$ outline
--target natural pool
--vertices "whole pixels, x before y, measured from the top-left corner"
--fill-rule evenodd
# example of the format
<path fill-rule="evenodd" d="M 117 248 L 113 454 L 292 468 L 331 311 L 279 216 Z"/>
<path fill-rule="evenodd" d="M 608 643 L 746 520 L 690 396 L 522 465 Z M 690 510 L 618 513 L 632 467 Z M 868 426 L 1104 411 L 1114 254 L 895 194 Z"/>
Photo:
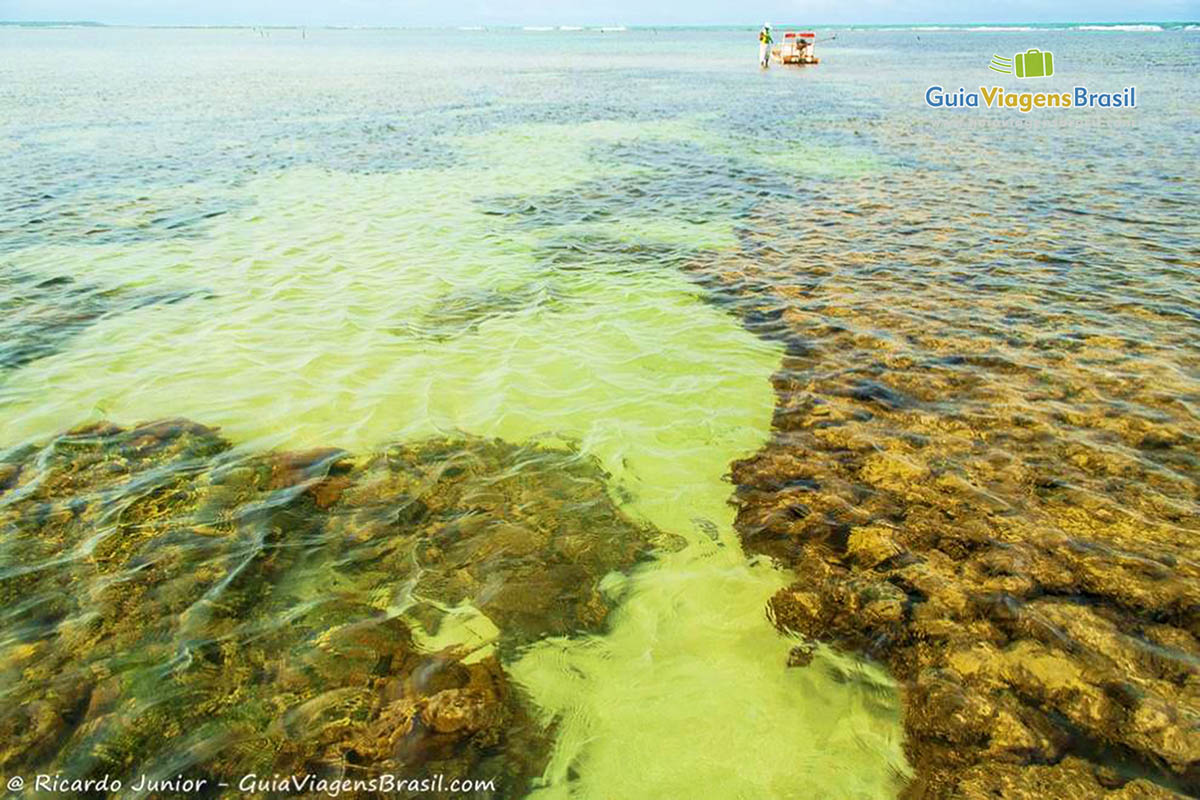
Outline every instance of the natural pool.
<path fill-rule="evenodd" d="M 505 797 L 894 797 L 913 770 L 904 749 L 961 735 L 960 752 L 1014 766 L 1096 758 L 1108 787 L 1140 775 L 1186 787 L 1190 762 L 1187 615 L 1195 502 L 1194 240 L 1186 229 L 1195 176 L 1169 156 L 1195 144 L 1186 92 L 1139 96 L 1141 118 L 1088 116 L 1070 126 L 991 117 L 933 126 L 921 107 L 923 85 L 972 66 L 976 51 L 1008 47 L 1007 34 L 922 33 L 858 32 L 817 71 L 747 71 L 740 31 L 642 32 L 565 40 L 517 32 L 469 33 L 475 55 L 448 74 L 435 58 L 465 34 L 386 31 L 284 31 L 0 31 L 17 58 L 6 64 L 0 174 L 0 586 L 3 771 L 236 778 L 249 771 L 495 777 Z M 973 716 L 947 712 L 980 700 L 950 680 L 907 684 L 931 711 L 902 718 L 901 693 L 880 662 L 909 669 L 928 654 L 941 671 L 971 668 L 995 705 Z M 1056 694 L 1020 670 L 1077 658 L 1103 677 L 1126 669 L 1137 691 L 1079 681 Z M 1103 74 L 1112 34 L 1046 33 L 1088 75 Z M 1169 84 L 1195 67 L 1182 31 L 1140 42 Z M 1119 737 L 1098 742 L 1095 719 L 1072 718 L 1070 736 L 1055 728 L 1078 685 Z M 1063 151 L 1116 165 L 1134 146 L 1147 169 L 1116 179 Z M 836 640 L 847 652 L 809 648 L 776 627 Z M 1095 640 L 1125 661 L 1090 661 Z M 878 69 L 882 56 L 909 66 L 901 76 Z M 917 626 L 934 646 L 906 649 Z M 682 59 L 700 37 L 708 57 Z M 1004 740 L 978 719 L 1003 719 Z"/>
<path fill-rule="evenodd" d="M 497 437 L 509 443 L 566 446 L 596 460 L 622 513 L 670 537 L 647 562 L 606 577 L 603 590 L 618 600 L 600 635 L 557 636 L 504 654 L 504 669 L 528 696 L 529 712 L 553 730 L 553 751 L 536 793 L 551 796 L 665 796 L 707 786 L 725 796 L 792 796 L 798 770 L 810 795 L 883 797 L 903 770 L 896 703 L 884 672 L 827 653 L 805 671 L 786 667 L 791 641 L 778 635 L 764 615 L 764 603 L 786 577 L 766 561 L 747 561 L 732 530 L 727 465 L 766 442 L 773 401 L 769 379 L 780 360 L 780 347 L 754 337 L 682 273 L 636 255 L 659 248 L 728 248 L 736 243 L 727 220 L 573 219 L 569 230 L 528 225 L 498 211 L 514 193 L 568 193 L 580 181 L 619 180 L 651 169 L 596 155 L 619 145 L 686 149 L 697 129 L 687 121 L 524 124 L 448 138 L 455 164 L 393 173 L 360 174 L 311 166 L 282 170 L 231 185 L 200 181 L 186 186 L 184 201 L 227 208 L 189 236 L 138 237 L 152 211 L 180 201 L 181 189 L 144 190 L 128 210 L 107 211 L 106 227 L 130 234 L 102 244 L 38 244 L 10 253 L 15 301 L 42 348 L 4 378 L 5 431 L 11 442 L 37 441 L 73 422 L 183 417 L 216 427 L 250 460 L 263 451 L 339 447 L 356 454 L 436 435 Z M 452 609 L 426 647 L 490 647 L 500 632 L 468 599 Z M 316 572 L 288 590 L 298 607 L 323 601 L 334 578 Z M 562 255 L 577 240 L 597 249 L 573 260 Z M 412 610 L 394 599 L 383 607 L 403 616 Z M 120 537 L 120 529 L 99 527 L 96 538 Z M 68 556 L 87 561 L 94 542 Z M 88 268 L 73 274 L 68 265 L 82 256 Z M 54 289 L 64 272 L 76 279 Z"/>

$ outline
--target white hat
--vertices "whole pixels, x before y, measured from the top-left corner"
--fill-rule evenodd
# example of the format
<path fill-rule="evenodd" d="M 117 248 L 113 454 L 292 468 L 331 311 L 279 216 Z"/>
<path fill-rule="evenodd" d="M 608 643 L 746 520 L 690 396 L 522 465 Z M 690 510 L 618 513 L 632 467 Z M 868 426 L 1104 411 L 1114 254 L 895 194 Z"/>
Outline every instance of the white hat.
<path fill-rule="evenodd" d="M 764 23 L 764 28 L 766 28 L 768 29 L 772 27 L 770 23 L 768 22 L 766 23 Z"/>

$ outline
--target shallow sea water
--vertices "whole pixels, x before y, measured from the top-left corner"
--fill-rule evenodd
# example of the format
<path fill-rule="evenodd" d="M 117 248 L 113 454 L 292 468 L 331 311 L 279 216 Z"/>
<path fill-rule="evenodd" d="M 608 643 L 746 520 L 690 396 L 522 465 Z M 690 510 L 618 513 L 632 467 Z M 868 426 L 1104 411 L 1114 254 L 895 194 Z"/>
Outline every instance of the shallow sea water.
<path fill-rule="evenodd" d="M 879 668 L 823 650 L 807 669 L 785 667 L 791 646 L 764 615 L 765 600 L 789 578 L 765 560 L 747 560 L 733 531 L 727 468 L 768 441 L 784 343 L 755 321 L 784 309 L 726 297 L 707 276 L 737 274 L 730 261 L 781 270 L 777 284 L 820 297 L 786 310 L 835 344 L 815 357 L 814 380 L 841 385 L 854 339 L 833 328 L 848 316 L 911 342 L 939 318 L 948 331 L 918 348 L 936 352 L 982 317 L 980 336 L 1005 337 L 992 292 L 1026 291 L 1022 302 L 1052 301 L 1104 329 L 1112 310 L 1091 311 L 1096 293 L 1122 286 L 1146 327 L 1133 333 L 1159 352 L 1143 373 L 1171 380 L 1183 425 L 1195 425 L 1197 403 L 1195 169 L 1179 156 L 1196 150 L 1195 33 L 1042 33 L 1064 72 L 1075 67 L 1090 83 L 1146 82 L 1137 111 L 1056 118 L 932 113 L 921 104 L 927 82 L 984 81 L 991 50 L 1015 49 L 1015 34 L 852 32 L 825 46 L 819 70 L 753 69 L 753 33 L 726 31 L 588 33 L 297 31 L 0 30 L 0 154 L 0 418 L 4 447 L 43 440 L 80 423 L 183 417 L 218 428 L 244 453 L 335 446 L 359 453 L 443 433 L 567 445 L 597 459 L 623 512 L 679 539 L 607 587 L 619 600 L 601 635 L 552 637 L 505 655 L 505 665 L 556 739 L 537 797 L 892 797 L 906 774 L 897 692 Z M 496 629 L 466 607 L 436 641 L 489 647 Z M 1071 181 L 1078 210 L 1059 214 L 1055 192 Z M 1139 58 L 1113 63 L 1110 52 L 1138 47 Z M 1114 185 L 1133 203 L 1105 199 Z M 1066 273 L 1102 256 L 1108 265 Z"/>

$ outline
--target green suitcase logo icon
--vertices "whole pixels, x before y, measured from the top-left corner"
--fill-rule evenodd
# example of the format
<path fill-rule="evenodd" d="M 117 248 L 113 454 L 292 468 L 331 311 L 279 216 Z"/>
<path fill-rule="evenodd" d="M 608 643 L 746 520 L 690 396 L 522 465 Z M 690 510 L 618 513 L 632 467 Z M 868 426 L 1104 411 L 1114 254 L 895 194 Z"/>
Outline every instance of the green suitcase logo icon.
<path fill-rule="evenodd" d="M 1023 53 L 1019 53 L 1014 56 L 1016 78 L 1035 78 L 1052 76 L 1054 70 L 1052 53 L 1048 51 L 1040 51 L 1034 47 Z"/>

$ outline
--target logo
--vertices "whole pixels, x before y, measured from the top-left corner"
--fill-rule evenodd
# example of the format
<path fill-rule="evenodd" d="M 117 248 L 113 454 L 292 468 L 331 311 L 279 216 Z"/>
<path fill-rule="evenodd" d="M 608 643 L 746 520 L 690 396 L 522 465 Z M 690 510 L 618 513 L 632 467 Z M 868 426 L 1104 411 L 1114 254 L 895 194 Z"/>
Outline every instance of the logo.
<path fill-rule="evenodd" d="M 1020 79 L 1049 77 L 1054 74 L 1054 61 L 1052 52 L 1032 48 L 1023 53 L 1018 53 L 1009 58 L 993 54 L 989 67 L 993 71 L 1006 74 L 1013 74 Z"/>
<path fill-rule="evenodd" d="M 977 91 L 962 87 L 955 90 L 946 90 L 940 85 L 932 85 L 926 90 L 925 101 L 928 107 L 938 109 L 976 108 L 1002 110 L 1009 109 L 1024 114 L 1042 110 L 1068 110 L 1086 108 L 1107 109 L 1136 108 L 1136 86 L 1130 86 L 1114 91 L 1091 91 L 1087 86 L 1074 86 L 1067 90 L 1038 91 L 1020 90 L 1008 91 L 1000 86 L 979 86 Z M 1031 48 L 1009 57 L 993 54 L 988 65 L 988 70 L 1022 79 L 1049 78 L 1055 75 L 1055 60 L 1052 52 Z"/>

